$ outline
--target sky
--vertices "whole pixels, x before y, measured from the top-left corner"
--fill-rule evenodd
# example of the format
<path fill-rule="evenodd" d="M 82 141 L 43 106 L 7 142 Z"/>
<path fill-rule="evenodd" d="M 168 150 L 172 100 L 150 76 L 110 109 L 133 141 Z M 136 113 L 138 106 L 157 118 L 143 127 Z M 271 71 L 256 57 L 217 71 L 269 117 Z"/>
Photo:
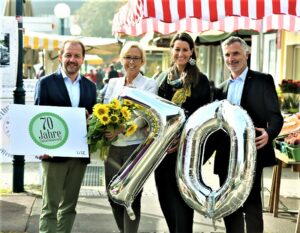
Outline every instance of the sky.
<path fill-rule="evenodd" d="M 49 15 L 49 9 L 53 8 L 54 10 L 54 6 L 58 3 L 62 2 L 66 3 L 70 5 L 71 10 L 75 10 L 78 9 L 85 0 L 31 0 L 34 16 L 42 16 Z M 0 10 L 2 16 L 4 13 L 4 8 L 6 0 L 1 0 L 0 3 Z M 10 0 L 15 2 L 17 0 Z M 53 12 L 52 10 L 51 13 Z M 94 0 L 96 1 L 98 0 Z"/>

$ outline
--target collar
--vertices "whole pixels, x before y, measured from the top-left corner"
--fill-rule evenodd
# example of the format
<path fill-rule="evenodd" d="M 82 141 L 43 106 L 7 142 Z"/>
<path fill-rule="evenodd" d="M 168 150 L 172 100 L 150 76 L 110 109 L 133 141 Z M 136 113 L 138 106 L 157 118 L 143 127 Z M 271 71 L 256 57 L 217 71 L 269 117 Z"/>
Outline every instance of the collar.
<path fill-rule="evenodd" d="M 129 86 L 134 87 L 138 87 L 143 84 L 143 76 L 140 72 L 133 80 L 131 85 Z M 124 81 L 124 86 L 126 81 L 125 79 L 127 78 L 125 76 Z"/>
<path fill-rule="evenodd" d="M 230 74 L 229 80 L 230 82 L 234 82 L 236 80 L 240 80 L 244 82 L 245 82 L 246 77 L 249 69 L 247 66 L 242 73 L 234 80 Z"/>
<path fill-rule="evenodd" d="M 61 73 L 64 80 L 65 79 L 69 78 L 66 73 L 65 73 L 63 69 L 61 69 Z M 81 80 L 81 76 L 78 72 L 76 79 L 75 78 L 75 83 L 76 81 L 80 81 Z"/>

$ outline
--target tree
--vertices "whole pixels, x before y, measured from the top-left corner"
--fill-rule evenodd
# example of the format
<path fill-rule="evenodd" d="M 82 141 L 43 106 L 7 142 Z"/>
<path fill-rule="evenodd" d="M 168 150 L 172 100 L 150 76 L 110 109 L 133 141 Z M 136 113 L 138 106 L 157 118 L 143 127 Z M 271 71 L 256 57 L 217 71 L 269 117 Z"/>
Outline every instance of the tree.
<path fill-rule="evenodd" d="M 82 34 L 86 36 L 97 37 L 102 37 L 107 38 L 112 37 L 112 22 L 114 15 L 118 11 L 120 7 L 126 3 L 126 1 L 116 0 L 87 0 L 75 13 L 76 17 L 78 21 L 77 22 L 80 26 L 82 30 Z"/>

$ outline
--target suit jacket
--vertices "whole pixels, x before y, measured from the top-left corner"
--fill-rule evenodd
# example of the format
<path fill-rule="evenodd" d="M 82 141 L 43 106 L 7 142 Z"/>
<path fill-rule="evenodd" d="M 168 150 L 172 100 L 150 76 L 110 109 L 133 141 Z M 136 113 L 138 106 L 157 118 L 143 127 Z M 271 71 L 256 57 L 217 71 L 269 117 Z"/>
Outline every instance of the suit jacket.
<path fill-rule="evenodd" d="M 42 78 L 38 82 L 36 87 L 35 98 L 35 105 L 59 106 L 68 107 L 72 107 L 70 98 L 62 75 L 60 70 L 56 72 Z M 95 84 L 83 76 L 80 81 L 80 96 L 79 107 L 83 107 L 87 109 L 89 113 L 92 113 L 93 106 L 96 104 L 96 88 Z M 61 157 L 55 157 L 48 159 L 44 160 L 56 162 L 63 161 L 67 160 L 67 158 Z M 81 158 L 82 161 L 86 163 L 90 162 L 90 158 Z"/>
<path fill-rule="evenodd" d="M 255 127 L 264 128 L 269 136 L 269 141 L 265 146 L 257 151 L 257 165 L 261 168 L 274 165 L 276 162 L 275 154 L 272 143 L 273 139 L 277 137 L 281 130 L 283 123 L 283 118 L 280 109 L 277 95 L 273 79 L 271 75 L 258 72 L 249 69 L 245 81 L 241 99 L 241 107 L 246 110 L 252 120 Z M 230 139 L 228 135 L 223 132 L 217 132 L 209 141 L 208 147 L 212 152 L 212 148 L 216 149 L 215 168 L 215 173 L 219 174 L 226 171 L 228 166 L 230 150 L 229 146 L 230 144 Z M 226 99 L 229 85 L 229 80 L 225 80 L 216 90 L 215 95 L 215 99 L 219 100 Z"/>

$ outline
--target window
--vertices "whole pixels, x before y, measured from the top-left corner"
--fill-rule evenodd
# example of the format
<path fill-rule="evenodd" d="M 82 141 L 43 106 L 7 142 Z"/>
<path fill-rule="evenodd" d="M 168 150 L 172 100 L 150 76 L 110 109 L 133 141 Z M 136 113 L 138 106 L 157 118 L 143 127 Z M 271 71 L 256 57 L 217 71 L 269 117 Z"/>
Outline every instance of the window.
<path fill-rule="evenodd" d="M 300 65 L 299 67 L 300 61 L 300 45 L 289 45 L 288 47 L 287 45 L 286 61 L 286 65 L 285 63 L 286 69 L 286 75 L 285 79 L 290 79 L 300 81 Z"/>
<path fill-rule="evenodd" d="M 300 46 L 298 45 L 296 46 L 294 46 L 293 53 L 293 66 L 292 79 L 295 80 L 300 81 L 300 65 L 299 67 L 300 61 Z"/>

